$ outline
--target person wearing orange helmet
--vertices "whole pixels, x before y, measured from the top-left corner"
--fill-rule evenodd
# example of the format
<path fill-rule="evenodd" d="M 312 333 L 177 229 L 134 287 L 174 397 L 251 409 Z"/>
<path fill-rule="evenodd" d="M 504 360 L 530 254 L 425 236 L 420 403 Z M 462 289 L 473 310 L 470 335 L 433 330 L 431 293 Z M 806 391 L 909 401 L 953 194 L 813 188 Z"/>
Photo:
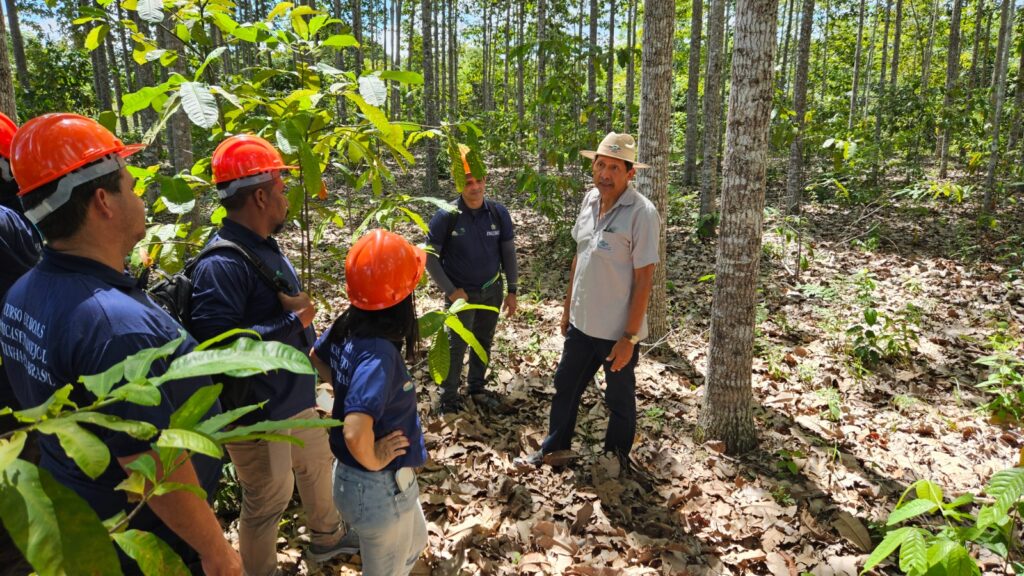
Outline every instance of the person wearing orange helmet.
<path fill-rule="evenodd" d="M 320 337 L 309 355 L 315 367 L 334 389 L 333 417 L 344 421 L 344 427 L 329 430 L 331 449 L 337 459 L 334 494 L 337 505 L 360 538 L 360 553 L 364 574 L 371 576 L 408 575 L 426 546 L 427 534 L 414 469 L 425 464 L 427 457 L 417 405 L 416 385 L 403 360 L 403 348 L 408 361 L 414 357 L 418 339 L 418 324 L 413 294 L 424 271 L 426 253 L 395 233 L 379 229 L 368 232 L 351 246 L 345 262 L 346 286 L 350 305 Z"/>
<path fill-rule="evenodd" d="M 0 301 L 14 283 L 38 262 L 42 251 L 41 239 L 31 222 L 25 217 L 21 203 L 17 196 L 18 188 L 10 169 L 10 148 L 17 127 L 11 119 L 0 112 Z M 0 368 L 0 407 L 10 406 L 16 409 L 20 408 L 4 372 Z M 8 431 L 19 425 L 12 416 L 0 416 L 0 432 Z"/>
<path fill-rule="evenodd" d="M 485 197 L 486 177 L 477 178 L 472 174 L 467 156 L 471 149 L 460 144 L 466 183 L 456 203 L 458 211 L 438 210 L 429 223 L 428 242 L 435 253 L 428 257 L 427 272 L 445 295 L 450 305 L 461 299 L 468 303 L 503 308 L 507 314 L 514 315 L 517 308 L 517 287 L 518 271 L 515 252 L 515 234 L 512 220 L 505 206 Z M 467 347 L 467 342 L 449 329 L 449 372 L 443 382 L 439 410 L 442 414 L 460 412 L 463 407 L 463 398 L 459 393 Z M 501 396 L 486 387 L 487 363 L 471 351 L 467 377 L 467 392 L 476 405 L 497 412 L 509 412 L 512 408 L 504 403 Z M 498 311 L 471 309 L 458 312 L 458 317 L 489 355 L 498 320 Z M 508 287 L 506 296 L 502 273 L 507 281 Z"/>
<path fill-rule="evenodd" d="M 145 206 L 133 190 L 134 182 L 123 160 L 143 147 L 127 146 L 95 121 L 75 114 L 48 114 L 29 121 L 12 138 L 10 161 L 27 217 L 36 225 L 46 242 L 41 261 L 10 288 L 0 315 L 0 347 L 4 352 L 4 368 L 20 403 L 29 407 L 44 403 L 64 383 L 77 383 L 80 376 L 101 373 L 140 350 L 157 347 L 179 338 L 182 328 L 170 315 L 152 302 L 125 271 L 125 259 L 145 233 Z M 221 473 L 221 461 L 198 455 L 186 459 L 164 479 L 194 487 L 154 497 L 136 514 L 127 493 L 117 488 L 127 478 L 126 467 L 143 455 L 155 457 L 149 443 L 105 428 L 94 427 L 89 430 L 103 441 L 113 457 L 107 469 L 97 478 L 90 477 L 69 458 L 54 435 L 40 437 L 41 466 L 87 501 L 102 520 L 131 512 L 130 528 L 152 532 L 167 543 L 193 570 L 213 574 L 241 574 L 241 559 L 228 543 L 208 501 L 196 495 L 200 488 L 212 499 Z M 205 377 L 169 382 L 159 387 L 159 403 L 153 407 L 121 401 L 103 409 L 107 414 L 167 428 L 173 413 L 211 379 Z M 187 336 L 172 356 L 152 364 L 151 375 L 163 373 L 172 360 L 191 351 L 198 343 Z M 74 384 L 70 399 L 80 406 L 92 404 L 96 397 L 81 384 Z M 138 574 L 139 568 L 122 554 L 124 572 Z M 207 416 L 220 413 L 220 405 L 214 404 Z"/>
<path fill-rule="evenodd" d="M 281 172 L 296 167 L 285 165 L 279 153 L 266 139 L 245 133 L 224 139 L 212 154 L 211 166 L 219 200 L 228 213 L 210 244 L 224 239 L 246 250 L 276 281 L 272 288 L 254 264 L 237 250 L 216 247 L 197 261 L 192 271 L 191 330 L 201 341 L 235 328 L 256 331 L 264 341 L 279 341 L 307 354 L 316 339 L 312 323 L 316 309 L 311 299 L 303 290 L 295 270 L 272 236 L 283 228 L 288 216 L 288 200 Z M 320 427 L 278 431 L 302 440 L 302 447 L 284 442 L 246 441 L 226 445 L 243 492 L 238 541 L 247 576 L 270 576 L 278 572 L 276 547 L 279 522 L 291 499 L 297 482 L 311 537 L 309 557 L 319 562 L 341 554 L 354 554 L 358 548 L 356 534 L 345 534 L 332 495 L 331 455 L 326 431 Z M 264 419 L 315 419 L 315 376 L 280 371 L 227 380 L 222 398 L 226 409 L 264 402 L 264 407 L 238 421 L 246 425 Z"/>

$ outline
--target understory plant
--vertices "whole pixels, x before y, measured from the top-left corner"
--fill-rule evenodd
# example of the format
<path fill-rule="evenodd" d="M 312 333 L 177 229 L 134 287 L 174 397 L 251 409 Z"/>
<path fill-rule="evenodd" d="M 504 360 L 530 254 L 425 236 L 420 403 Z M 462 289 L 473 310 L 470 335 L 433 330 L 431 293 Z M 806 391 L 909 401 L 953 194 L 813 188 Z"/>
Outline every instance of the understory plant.
<path fill-rule="evenodd" d="M 979 358 L 974 362 L 990 369 L 986 378 L 975 386 L 989 395 L 990 399 L 981 407 L 997 419 L 1020 421 L 1024 414 L 1024 362 L 1019 354 L 1021 342 L 1010 334 L 1008 323 L 1000 322 L 997 326 L 995 333 L 988 338 L 988 345 L 993 354 Z"/>

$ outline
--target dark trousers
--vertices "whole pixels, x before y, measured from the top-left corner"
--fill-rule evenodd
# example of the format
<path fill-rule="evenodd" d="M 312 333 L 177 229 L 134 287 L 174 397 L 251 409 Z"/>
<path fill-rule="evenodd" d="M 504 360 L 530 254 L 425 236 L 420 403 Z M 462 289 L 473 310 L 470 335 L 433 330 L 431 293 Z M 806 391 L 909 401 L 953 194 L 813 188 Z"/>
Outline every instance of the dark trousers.
<path fill-rule="evenodd" d="M 616 341 L 592 338 L 570 324 L 564 344 L 561 358 L 554 377 L 555 393 L 552 403 L 549 420 L 549 433 L 541 446 L 544 453 L 570 449 L 582 395 L 599 368 L 603 366 L 606 379 L 605 402 L 610 415 L 604 446 L 604 450 L 627 456 L 632 446 L 636 430 L 635 368 L 639 357 L 639 346 L 635 346 L 633 355 L 629 362 L 618 372 L 611 372 L 611 362 L 606 361 Z"/>
<path fill-rule="evenodd" d="M 457 316 L 464 326 L 472 332 L 489 357 L 499 314 L 491 311 L 470 309 L 460 312 Z M 449 339 L 450 365 L 448 374 L 442 384 L 443 396 L 452 397 L 457 395 L 461 379 L 464 360 L 468 345 L 461 337 L 446 327 Z M 483 290 L 467 290 L 468 302 L 500 308 L 504 293 L 503 281 L 499 280 Z M 469 369 L 467 381 L 470 394 L 484 391 L 487 365 L 470 349 Z"/>

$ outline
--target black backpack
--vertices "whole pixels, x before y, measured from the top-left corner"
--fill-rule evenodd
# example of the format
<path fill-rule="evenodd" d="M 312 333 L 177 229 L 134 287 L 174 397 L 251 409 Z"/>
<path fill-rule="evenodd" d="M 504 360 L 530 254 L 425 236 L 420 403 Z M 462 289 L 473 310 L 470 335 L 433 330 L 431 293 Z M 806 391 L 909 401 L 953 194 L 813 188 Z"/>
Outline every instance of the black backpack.
<path fill-rule="evenodd" d="M 180 272 L 169 275 L 157 269 L 146 268 L 139 279 L 139 284 L 156 304 L 165 310 L 187 330 L 191 331 L 191 295 L 193 287 L 191 276 L 194 269 L 199 260 L 209 253 L 219 249 L 230 249 L 243 256 L 258 272 L 260 277 L 276 292 L 292 293 L 292 289 L 285 279 L 276 277 L 261 260 L 247 249 L 237 243 L 219 238 L 206 246 L 194 257 L 188 261 Z M 151 271 L 155 271 L 160 277 L 153 285 L 147 287 Z"/>

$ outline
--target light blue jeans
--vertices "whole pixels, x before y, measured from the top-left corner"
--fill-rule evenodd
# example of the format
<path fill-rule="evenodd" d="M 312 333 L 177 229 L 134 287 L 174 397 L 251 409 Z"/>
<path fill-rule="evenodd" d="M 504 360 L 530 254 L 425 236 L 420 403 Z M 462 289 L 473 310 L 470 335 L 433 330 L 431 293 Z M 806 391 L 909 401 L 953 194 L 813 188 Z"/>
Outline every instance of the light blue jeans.
<path fill-rule="evenodd" d="M 403 576 L 408 575 L 427 544 L 426 523 L 419 500 L 418 483 L 414 481 L 404 492 L 399 492 L 393 471 L 370 472 L 350 467 L 338 462 L 335 470 L 334 499 L 347 524 L 359 534 L 363 573 L 367 576 Z"/>

